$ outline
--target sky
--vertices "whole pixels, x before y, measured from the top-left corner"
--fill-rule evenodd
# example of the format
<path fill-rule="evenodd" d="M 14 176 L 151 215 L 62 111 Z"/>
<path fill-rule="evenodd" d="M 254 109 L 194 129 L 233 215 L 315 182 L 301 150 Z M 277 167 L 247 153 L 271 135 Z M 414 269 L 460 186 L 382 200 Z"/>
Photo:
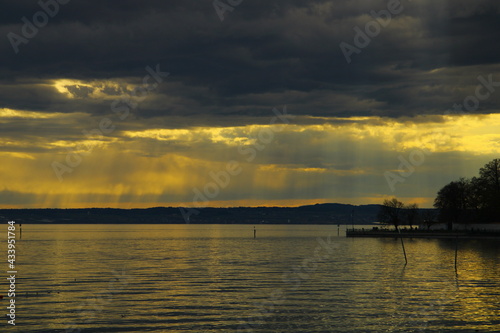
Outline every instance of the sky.
<path fill-rule="evenodd" d="M 391 197 L 430 208 L 438 190 L 453 179 L 476 176 L 480 167 L 500 155 L 500 46 L 497 37 L 500 26 L 500 2 L 492 0 L 310 1 L 287 0 L 121 1 L 16 0 L 0 2 L 0 179 L 0 208 L 65 208 L 98 207 L 137 208 L 164 206 L 293 206 L 321 203 L 378 204 Z"/>

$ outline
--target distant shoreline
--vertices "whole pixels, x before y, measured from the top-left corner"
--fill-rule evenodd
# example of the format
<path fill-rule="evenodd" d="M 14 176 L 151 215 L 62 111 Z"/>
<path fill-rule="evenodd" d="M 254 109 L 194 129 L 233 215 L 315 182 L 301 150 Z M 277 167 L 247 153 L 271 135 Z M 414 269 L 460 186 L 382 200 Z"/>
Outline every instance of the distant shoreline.
<path fill-rule="evenodd" d="M 317 204 L 308 206 L 292 207 L 247 207 L 213 208 L 209 207 L 192 209 L 188 207 L 160 207 L 141 209 L 92 208 L 84 209 L 0 209 L 0 218 L 7 220 L 14 220 L 18 223 L 29 224 L 159 224 L 289 224 L 326 224 L 330 225 L 343 224 L 366 225 L 376 221 L 380 205 L 364 205 L 356 206 L 345 204 Z"/>

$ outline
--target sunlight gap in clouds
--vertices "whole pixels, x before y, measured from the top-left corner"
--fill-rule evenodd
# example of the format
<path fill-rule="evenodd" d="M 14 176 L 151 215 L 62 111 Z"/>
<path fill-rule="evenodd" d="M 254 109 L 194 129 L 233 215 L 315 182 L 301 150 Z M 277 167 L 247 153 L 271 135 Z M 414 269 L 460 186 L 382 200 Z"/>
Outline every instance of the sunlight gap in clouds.
<path fill-rule="evenodd" d="M 343 137 L 358 141 L 375 140 L 382 142 L 389 149 L 396 151 L 405 151 L 416 148 L 427 149 L 433 152 L 460 151 L 472 152 L 478 154 L 488 154 L 498 152 L 498 143 L 500 139 L 500 114 L 490 114 L 482 115 L 441 116 L 442 122 L 422 121 L 426 119 L 422 116 L 419 122 L 414 122 L 409 118 L 403 120 L 399 119 L 372 117 L 333 118 L 319 117 L 307 117 L 308 119 L 323 120 L 324 124 L 307 125 L 291 124 L 280 128 L 280 132 L 291 134 L 295 133 L 324 134 L 323 141 L 336 137 Z M 197 127 L 186 129 L 152 129 L 133 131 L 124 131 L 121 135 L 131 138 L 144 138 L 162 141 L 177 141 L 187 143 L 205 141 L 213 143 L 220 143 L 230 146 L 238 146 L 242 144 L 254 144 L 255 138 L 261 130 L 268 128 L 273 125 L 248 125 L 233 127 Z M 432 116 L 433 121 L 436 116 Z"/>
<path fill-rule="evenodd" d="M 60 113 L 37 112 L 33 111 L 17 110 L 6 108 L 0 108 L 0 122 L 6 119 L 18 118 L 27 119 L 49 119 L 58 118 L 64 116 L 64 114 Z"/>
<path fill-rule="evenodd" d="M 131 93 L 135 88 L 139 86 L 138 84 L 133 84 L 124 79 L 106 80 L 93 80 L 85 81 L 73 79 L 56 79 L 51 82 L 51 84 L 59 93 L 64 95 L 70 99 L 82 98 L 101 99 L 107 100 L 111 98 L 116 99 L 117 97 L 126 95 Z"/>
<path fill-rule="evenodd" d="M 0 158 L 1 156 L 4 160 L 7 157 L 13 157 L 22 159 L 26 159 L 35 160 L 35 157 L 32 155 L 26 153 L 14 152 L 0 152 Z"/>
<path fill-rule="evenodd" d="M 285 166 L 281 166 L 272 164 L 270 165 L 263 165 L 259 166 L 258 170 L 261 171 L 278 173 L 282 172 L 295 173 L 299 174 L 304 173 L 314 173 L 319 174 L 328 173 L 334 175 L 340 176 L 355 175 L 367 174 L 371 172 L 369 168 L 363 169 L 359 168 L 355 168 L 347 170 L 342 170 L 331 167 L 326 167 L 322 168 L 316 167 L 303 167 Z"/>
<path fill-rule="evenodd" d="M 237 160 L 243 170 L 242 175 L 232 177 L 229 185 L 209 204 L 238 202 L 250 204 L 260 197 L 260 202 L 312 202 L 346 202 L 361 198 L 383 198 L 389 195 L 382 172 L 398 169 L 398 155 L 425 148 L 433 153 L 408 181 L 400 186 L 400 192 L 396 193 L 401 198 L 421 198 L 419 202 L 430 204 L 437 189 L 450 176 L 443 164 L 442 154 L 462 154 L 464 160 L 485 160 L 500 152 L 500 114 L 485 115 L 423 116 L 416 118 L 383 118 L 377 117 L 335 118 L 315 117 L 319 124 L 310 124 L 311 117 L 296 117 L 295 123 L 280 127 L 270 142 L 261 151 L 257 151 L 255 161 L 237 151 L 239 147 L 254 148 L 261 130 L 269 129 L 272 125 L 253 125 L 226 127 L 198 127 L 178 129 L 150 128 L 135 130 L 116 131 L 112 136 L 105 136 L 100 140 L 88 140 L 82 135 L 74 138 L 44 137 L 29 141 L 3 138 L 3 161 L 0 172 L 10 176 L 3 180 L 3 190 L 12 191 L 27 199 L 24 204 L 36 207 L 89 207 L 93 206 L 138 207 L 173 205 L 190 202 L 195 188 L 202 190 L 206 184 L 213 181 L 210 174 L 222 171 L 229 160 Z M 81 147 L 73 151 L 82 155 L 82 163 L 67 175 L 63 183 L 59 183 L 50 167 L 53 160 L 64 161 L 65 149 L 70 147 Z M 473 176 L 480 165 L 472 163 L 460 176 Z M 415 185 L 427 181 L 430 185 L 424 194 Z M 88 155 L 83 154 L 85 145 L 95 147 Z M 44 122 L 58 121 L 57 117 L 49 117 Z M 5 114 L 19 115 L 10 111 Z"/>
<path fill-rule="evenodd" d="M 187 143 L 204 141 L 214 143 L 222 143 L 228 146 L 238 146 L 242 144 L 251 144 L 255 143 L 255 136 L 257 136 L 259 131 L 265 128 L 275 127 L 279 125 L 246 125 L 248 126 L 225 127 L 197 127 L 186 129 L 151 129 L 135 131 L 124 131 L 121 135 L 131 138 L 137 138 L 152 139 L 160 141 L 170 141 Z"/>

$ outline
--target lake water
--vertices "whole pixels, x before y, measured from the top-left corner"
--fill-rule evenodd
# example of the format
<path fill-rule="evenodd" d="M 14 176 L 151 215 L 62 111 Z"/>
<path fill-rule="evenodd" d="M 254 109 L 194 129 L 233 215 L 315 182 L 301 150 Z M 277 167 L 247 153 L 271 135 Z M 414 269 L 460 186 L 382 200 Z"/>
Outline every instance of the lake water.
<path fill-rule="evenodd" d="M 409 263 L 405 266 L 400 240 L 386 239 L 346 238 L 343 226 L 338 237 L 337 226 L 310 226 L 258 225 L 255 240 L 251 225 L 188 225 L 23 225 L 22 235 L 16 244 L 16 327 L 9 325 L 5 316 L 1 332 L 316 332 L 500 332 L 500 241 L 459 240 L 457 275 L 454 266 L 455 240 L 404 239 Z M 8 284 L 4 281 L 2 305 L 6 315 Z M 6 258 L 7 252 L 5 225 L 0 243 Z"/>

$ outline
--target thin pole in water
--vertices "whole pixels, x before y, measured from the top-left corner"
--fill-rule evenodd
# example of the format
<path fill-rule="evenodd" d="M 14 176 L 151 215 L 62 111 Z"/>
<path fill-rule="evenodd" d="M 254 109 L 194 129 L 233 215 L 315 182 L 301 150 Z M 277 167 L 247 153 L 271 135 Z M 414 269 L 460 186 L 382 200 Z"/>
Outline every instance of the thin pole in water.
<path fill-rule="evenodd" d="M 455 240 L 455 271 L 457 274 L 457 263 L 458 247 L 458 235 Z"/>
<path fill-rule="evenodd" d="M 354 207 L 351 212 L 351 221 L 353 232 L 354 230 Z"/>
<path fill-rule="evenodd" d="M 256 237 L 256 229 L 254 225 L 254 231 L 253 229 L 254 233 L 254 240 Z"/>
<path fill-rule="evenodd" d="M 405 259 L 405 265 L 407 265 L 407 257 L 404 245 L 403 238 L 402 238 L 400 229 L 398 229 L 399 235 L 400 233 L 400 238 L 401 242 L 404 255 Z"/>

